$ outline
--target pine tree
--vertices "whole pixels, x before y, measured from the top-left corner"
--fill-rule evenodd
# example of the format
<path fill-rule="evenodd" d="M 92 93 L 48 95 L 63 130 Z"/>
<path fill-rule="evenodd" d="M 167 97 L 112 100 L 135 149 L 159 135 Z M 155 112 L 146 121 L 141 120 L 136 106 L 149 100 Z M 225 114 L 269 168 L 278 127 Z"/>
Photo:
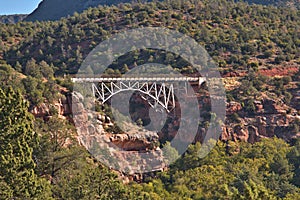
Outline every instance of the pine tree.
<path fill-rule="evenodd" d="M 28 111 L 28 103 L 23 98 L 20 92 L 14 92 L 12 88 L 5 90 L 0 89 L 0 191 L 0 199 L 50 199 L 50 191 L 46 181 L 36 176 L 35 169 L 36 165 L 33 158 L 33 153 L 34 147 L 37 147 L 38 143 L 38 137 L 33 130 L 32 117 Z"/>
<path fill-rule="evenodd" d="M 26 75 L 31 76 L 37 78 L 42 78 L 42 77 L 39 67 L 36 62 L 35 59 L 30 59 L 32 60 L 29 60 L 26 64 L 24 72 Z"/>

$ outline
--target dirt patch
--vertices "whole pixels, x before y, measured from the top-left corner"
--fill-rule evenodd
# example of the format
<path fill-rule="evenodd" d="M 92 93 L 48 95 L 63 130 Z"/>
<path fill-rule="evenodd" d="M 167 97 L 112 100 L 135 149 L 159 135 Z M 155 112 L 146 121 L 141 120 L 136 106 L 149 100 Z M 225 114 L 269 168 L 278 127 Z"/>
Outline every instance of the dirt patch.
<path fill-rule="evenodd" d="M 275 77 L 273 76 L 290 76 L 295 74 L 299 71 L 299 67 L 294 65 L 292 66 L 285 66 L 275 67 L 271 69 L 259 69 L 257 73 L 265 76 Z M 221 76 L 224 78 L 237 77 L 243 77 L 247 75 L 247 72 L 241 70 L 239 71 L 233 72 L 229 72 Z"/>
<path fill-rule="evenodd" d="M 295 74 L 299 71 L 299 68 L 297 66 L 293 66 L 287 67 L 289 66 L 285 66 L 283 67 L 278 67 L 270 69 L 260 69 L 259 72 L 261 75 L 270 76 L 289 76 Z"/>

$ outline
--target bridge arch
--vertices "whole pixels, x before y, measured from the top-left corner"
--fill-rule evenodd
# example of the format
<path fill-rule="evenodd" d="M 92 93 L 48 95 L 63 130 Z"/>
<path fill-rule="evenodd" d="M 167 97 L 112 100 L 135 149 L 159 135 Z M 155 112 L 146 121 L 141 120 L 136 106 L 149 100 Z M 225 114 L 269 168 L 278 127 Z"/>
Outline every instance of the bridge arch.
<path fill-rule="evenodd" d="M 175 91 L 174 83 L 185 83 L 186 85 L 190 82 L 195 83 L 199 86 L 205 82 L 207 78 L 199 77 L 135 77 L 123 77 L 121 78 L 74 78 L 71 80 L 75 83 L 91 83 L 94 97 L 103 104 L 113 97 L 115 95 L 122 92 L 129 91 L 137 91 L 151 98 L 154 102 L 153 104 L 148 101 L 149 105 L 153 108 L 156 108 L 157 105 L 161 105 L 168 113 L 172 111 L 176 106 Z"/>
<path fill-rule="evenodd" d="M 155 82 L 153 83 L 143 82 L 145 83 L 135 82 L 136 83 L 128 82 L 110 83 L 110 86 L 108 86 L 103 82 L 98 84 L 92 83 L 92 88 L 94 96 L 97 100 L 104 104 L 106 102 L 114 96 L 122 92 L 131 91 L 135 92 L 136 91 L 141 93 L 151 98 L 155 103 L 151 103 L 148 99 L 145 99 L 152 108 L 156 108 L 158 104 L 163 107 L 167 112 L 171 112 L 176 106 L 174 88 L 173 84 L 167 84 L 165 83 L 159 84 Z"/>

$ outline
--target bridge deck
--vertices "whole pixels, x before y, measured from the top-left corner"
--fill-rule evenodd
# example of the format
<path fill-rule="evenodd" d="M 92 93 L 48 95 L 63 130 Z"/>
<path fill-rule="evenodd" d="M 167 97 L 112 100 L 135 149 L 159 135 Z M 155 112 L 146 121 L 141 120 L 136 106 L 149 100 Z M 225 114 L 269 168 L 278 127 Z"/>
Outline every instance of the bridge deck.
<path fill-rule="evenodd" d="M 207 79 L 203 77 L 122 77 L 120 78 L 72 78 L 72 82 L 76 83 L 77 82 L 89 82 L 93 83 L 98 82 L 104 82 L 121 81 L 166 81 L 164 82 L 173 81 L 177 82 L 196 81 L 204 81 Z"/>

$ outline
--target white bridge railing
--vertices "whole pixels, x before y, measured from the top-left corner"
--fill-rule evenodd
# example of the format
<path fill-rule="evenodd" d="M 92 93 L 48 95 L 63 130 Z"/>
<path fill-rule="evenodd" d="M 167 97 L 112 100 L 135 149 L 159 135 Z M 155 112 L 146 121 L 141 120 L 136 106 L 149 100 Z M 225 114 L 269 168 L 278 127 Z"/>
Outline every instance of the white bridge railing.
<path fill-rule="evenodd" d="M 191 81 L 195 82 L 198 81 L 202 81 L 202 82 L 206 79 L 202 77 L 123 77 L 121 78 L 72 78 L 72 81 L 76 83 L 77 82 L 89 82 L 93 83 L 98 82 L 102 82 L 119 81 L 175 81 L 182 82 Z"/>

